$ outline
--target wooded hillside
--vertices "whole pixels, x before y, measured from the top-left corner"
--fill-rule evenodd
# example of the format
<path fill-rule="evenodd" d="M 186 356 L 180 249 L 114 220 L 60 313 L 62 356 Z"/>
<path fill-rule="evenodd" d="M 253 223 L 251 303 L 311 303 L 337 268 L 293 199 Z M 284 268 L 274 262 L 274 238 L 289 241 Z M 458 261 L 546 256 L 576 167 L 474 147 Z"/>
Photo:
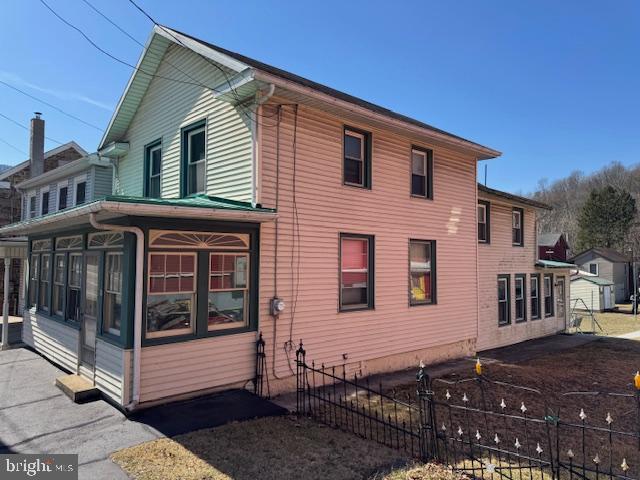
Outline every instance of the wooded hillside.
<path fill-rule="evenodd" d="M 593 189 L 598 189 L 608 186 L 628 191 L 636 201 L 640 205 L 640 165 L 626 167 L 619 163 L 615 162 L 588 176 L 577 170 L 565 178 L 551 182 L 544 179 L 540 181 L 536 190 L 528 196 L 553 206 L 553 210 L 540 212 L 538 228 L 538 233 L 565 233 L 573 254 L 578 253 L 574 251 L 579 229 L 578 222 L 584 204 Z M 640 235 L 637 225 L 640 218 L 636 218 L 636 224 L 631 230 L 636 234 L 630 235 L 636 244 Z M 626 248 L 622 244 L 628 243 L 630 239 L 620 239 L 619 249 Z"/>

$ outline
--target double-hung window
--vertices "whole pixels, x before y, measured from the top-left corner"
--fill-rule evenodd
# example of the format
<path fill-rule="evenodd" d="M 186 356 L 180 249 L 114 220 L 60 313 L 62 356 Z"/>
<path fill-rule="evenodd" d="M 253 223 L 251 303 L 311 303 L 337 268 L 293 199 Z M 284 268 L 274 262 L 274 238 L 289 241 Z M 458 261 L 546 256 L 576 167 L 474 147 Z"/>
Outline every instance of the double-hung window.
<path fill-rule="evenodd" d="M 531 319 L 540 319 L 540 301 L 539 282 L 540 278 L 539 274 L 532 274 L 530 280 L 531 314 Z"/>
<path fill-rule="evenodd" d="M 510 275 L 499 275 L 498 278 L 498 325 L 506 325 L 511 323 L 511 315 L 510 292 Z"/>
<path fill-rule="evenodd" d="M 120 335 L 122 315 L 122 262 L 123 256 L 122 252 L 107 252 L 105 258 L 104 283 L 103 329 L 103 331 L 115 335 Z"/>
<path fill-rule="evenodd" d="M 435 241 L 414 240 L 410 240 L 409 249 L 410 289 L 410 305 L 430 304 L 435 302 Z"/>
<path fill-rule="evenodd" d="M 343 166 L 343 184 L 365 188 L 371 188 L 371 162 L 370 143 L 371 135 L 367 132 L 361 131 L 353 128 L 345 127 L 344 132 L 343 147 L 344 151 Z"/>
<path fill-rule="evenodd" d="M 518 274 L 514 276 L 515 286 L 514 292 L 515 308 L 515 322 L 522 322 L 526 321 L 526 274 Z"/>
<path fill-rule="evenodd" d="M 82 253 L 70 253 L 69 256 L 68 275 L 67 290 L 67 319 L 74 321 L 79 321 L 79 314 L 81 306 L 82 277 L 83 259 Z"/>
<path fill-rule="evenodd" d="M 204 122 L 200 122 L 197 124 L 183 129 L 182 134 L 182 180 L 182 197 L 199 193 L 204 193 L 206 189 L 205 183 L 206 179 L 206 126 Z"/>
<path fill-rule="evenodd" d="M 160 141 L 157 141 L 145 148 L 145 174 L 144 193 L 145 197 L 156 198 L 161 198 L 161 175 L 162 153 L 162 146 Z"/>
<path fill-rule="evenodd" d="M 37 212 L 36 207 L 37 203 L 35 194 L 34 196 L 29 197 L 29 214 L 28 218 L 35 218 Z"/>
<path fill-rule="evenodd" d="M 249 278 L 249 253 L 210 253 L 209 260 L 209 283 L 208 306 L 208 330 L 227 328 L 233 328 L 246 325 L 248 318 L 247 310 L 248 306 Z"/>
<path fill-rule="evenodd" d="M 596 263 L 590 263 L 589 266 L 589 272 L 592 274 L 597 276 L 598 274 L 598 264 Z"/>
<path fill-rule="evenodd" d="M 515 246 L 524 246 L 523 233 L 523 209 L 519 208 L 513 208 L 512 213 L 512 244 Z"/>
<path fill-rule="evenodd" d="M 29 306 L 36 306 L 37 302 L 37 297 L 39 274 L 40 274 L 39 261 L 40 256 L 37 254 L 32 254 L 30 259 L 29 272 Z"/>
<path fill-rule="evenodd" d="M 196 253 L 182 253 L 154 252 L 149 254 L 149 279 L 147 305 L 147 337 L 152 338 L 170 335 L 189 334 L 194 330 L 194 318 L 196 310 Z"/>
<path fill-rule="evenodd" d="M 68 204 L 68 183 L 66 182 L 58 185 L 58 210 L 63 210 L 67 208 Z"/>
<path fill-rule="evenodd" d="M 78 177 L 74 180 L 74 205 L 80 205 L 85 203 L 86 199 L 86 177 L 87 176 L 83 175 Z"/>
<path fill-rule="evenodd" d="M 51 254 L 42 254 L 40 257 L 39 294 L 38 305 L 38 309 L 45 312 L 49 312 L 50 309 L 49 304 L 49 292 L 50 280 Z"/>
<path fill-rule="evenodd" d="M 485 201 L 479 200 L 477 207 L 477 228 L 478 242 L 483 243 L 490 243 L 490 203 Z"/>
<path fill-rule="evenodd" d="M 52 310 L 53 314 L 60 317 L 64 317 L 64 300 L 65 282 L 66 260 L 65 254 L 61 253 L 54 255 L 53 276 Z"/>
<path fill-rule="evenodd" d="M 411 154 L 411 195 L 429 199 L 433 198 L 432 189 L 433 155 L 431 150 L 416 147 L 412 147 Z"/>
<path fill-rule="evenodd" d="M 49 213 L 50 209 L 50 193 L 48 189 L 41 191 L 41 215 L 46 215 Z"/>
<path fill-rule="evenodd" d="M 545 317 L 549 317 L 553 316 L 554 312 L 553 305 L 553 274 L 544 274 L 544 299 Z"/>
<path fill-rule="evenodd" d="M 341 234 L 340 239 L 340 295 L 339 306 L 340 310 L 369 309 L 374 308 L 373 279 L 373 237 L 364 235 Z"/>

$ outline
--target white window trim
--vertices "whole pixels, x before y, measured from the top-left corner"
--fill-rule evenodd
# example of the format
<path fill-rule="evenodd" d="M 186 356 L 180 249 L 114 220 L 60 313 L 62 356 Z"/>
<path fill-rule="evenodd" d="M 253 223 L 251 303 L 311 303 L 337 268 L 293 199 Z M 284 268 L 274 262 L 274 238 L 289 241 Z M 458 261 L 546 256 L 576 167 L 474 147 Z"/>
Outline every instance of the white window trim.
<path fill-rule="evenodd" d="M 206 193 L 207 189 L 207 162 L 206 164 L 207 156 L 207 134 L 206 125 L 202 125 L 202 126 L 191 130 L 187 132 L 187 167 L 186 171 L 187 179 L 187 185 L 188 187 L 190 168 L 193 165 L 204 164 L 204 183 L 203 181 L 204 190 L 196 192 L 189 192 L 188 195 Z M 191 151 L 192 143 L 191 138 L 195 135 L 200 133 L 204 131 L 204 158 L 196 162 L 191 162 Z"/>
<path fill-rule="evenodd" d="M 344 183 L 345 185 L 361 187 L 366 187 L 365 170 L 365 154 L 366 156 L 365 145 L 366 139 L 365 135 L 354 131 L 349 129 L 345 129 L 344 136 L 349 136 L 360 139 L 360 158 L 354 157 L 347 155 L 345 149 L 344 158 L 359 162 L 360 166 L 360 175 L 362 182 L 360 183 L 350 182 L 345 180 Z M 344 162 L 343 164 L 343 170 L 344 168 Z M 344 171 L 343 173 L 343 179 L 344 177 Z"/>
<path fill-rule="evenodd" d="M 67 204 L 65 208 L 69 207 L 68 197 L 69 192 L 68 191 L 69 183 L 70 182 L 66 181 L 65 182 L 61 182 L 57 184 L 56 188 L 56 207 L 55 205 L 56 210 L 54 211 L 60 211 L 60 197 L 61 189 L 63 188 L 67 188 Z M 51 203 L 51 198 L 50 201 Z"/>
<path fill-rule="evenodd" d="M 87 181 L 87 176 L 88 175 L 84 174 L 74 178 L 72 184 L 73 182 L 73 201 L 71 206 L 76 206 L 77 204 L 77 187 L 79 183 L 85 183 L 85 198 L 84 203 L 87 203 Z"/>
<path fill-rule="evenodd" d="M 597 263 L 590 262 L 588 265 L 588 269 L 589 273 L 593 273 L 591 271 L 591 265 L 595 265 L 596 267 L 595 276 L 599 276 L 599 264 Z"/>

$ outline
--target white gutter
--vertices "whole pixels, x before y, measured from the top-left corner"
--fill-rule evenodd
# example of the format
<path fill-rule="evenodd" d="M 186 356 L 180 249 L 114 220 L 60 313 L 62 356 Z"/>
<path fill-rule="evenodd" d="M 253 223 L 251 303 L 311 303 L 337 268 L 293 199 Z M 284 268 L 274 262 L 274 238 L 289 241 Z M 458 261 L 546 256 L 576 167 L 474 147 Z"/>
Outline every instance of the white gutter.
<path fill-rule="evenodd" d="M 98 230 L 102 230 L 126 232 L 132 233 L 136 235 L 136 255 L 135 280 L 134 321 L 133 364 L 133 377 L 132 381 L 133 385 L 132 400 L 124 407 L 129 410 L 133 410 L 140 400 L 140 379 L 142 318 L 143 288 L 144 282 L 142 281 L 144 274 L 144 232 L 138 227 L 99 223 L 96 219 L 96 214 L 91 212 L 89 219 L 92 226 Z"/>
<path fill-rule="evenodd" d="M 500 156 L 501 152 L 476 144 L 472 142 L 456 138 L 450 135 L 432 130 L 379 113 L 345 100 L 339 99 L 333 96 L 316 90 L 311 87 L 304 86 L 292 81 L 256 69 L 255 78 L 265 82 L 275 84 L 289 91 L 308 96 L 319 100 L 323 102 L 382 123 L 389 126 L 393 126 L 421 136 L 425 136 L 438 141 L 468 151 L 479 152 L 478 159 L 488 159 Z"/>
<path fill-rule="evenodd" d="M 5 226 L 0 228 L 0 237 L 29 232 L 30 227 L 42 227 L 59 222 L 62 219 L 74 219 L 93 213 L 111 213 L 121 215 L 150 216 L 166 218 L 181 218 L 205 220 L 230 220 L 260 222 L 271 221 L 276 218 L 277 213 L 242 211 L 201 207 L 188 207 L 159 205 L 112 201 L 114 200 L 100 200 L 79 208 L 61 212 L 33 220 Z"/>
<path fill-rule="evenodd" d="M 261 110 L 260 106 L 268 101 L 273 95 L 275 91 L 275 84 L 270 84 L 267 93 L 258 98 L 255 103 L 255 108 L 251 109 L 254 115 L 253 122 L 254 125 L 252 131 L 252 172 L 253 170 L 252 179 L 252 205 L 255 206 L 260 203 L 259 174 L 259 164 L 260 160 L 259 155 L 259 144 L 258 142 L 259 134 L 258 130 L 259 126 L 258 118 L 261 114 Z"/>

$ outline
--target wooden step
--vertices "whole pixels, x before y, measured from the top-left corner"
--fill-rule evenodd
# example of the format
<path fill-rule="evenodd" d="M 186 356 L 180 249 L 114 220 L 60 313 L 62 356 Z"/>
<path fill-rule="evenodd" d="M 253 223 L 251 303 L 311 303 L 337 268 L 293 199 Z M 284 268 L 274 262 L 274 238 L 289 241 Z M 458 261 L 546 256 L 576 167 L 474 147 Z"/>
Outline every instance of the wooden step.
<path fill-rule="evenodd" d="M 99 390 L 87 379 L 79 375 L 65 375 L 60 377 L 56 378 L 55 384 L 59 388 L 75 403 L 85 403 L 99 398 L 100 394 Z"/>

